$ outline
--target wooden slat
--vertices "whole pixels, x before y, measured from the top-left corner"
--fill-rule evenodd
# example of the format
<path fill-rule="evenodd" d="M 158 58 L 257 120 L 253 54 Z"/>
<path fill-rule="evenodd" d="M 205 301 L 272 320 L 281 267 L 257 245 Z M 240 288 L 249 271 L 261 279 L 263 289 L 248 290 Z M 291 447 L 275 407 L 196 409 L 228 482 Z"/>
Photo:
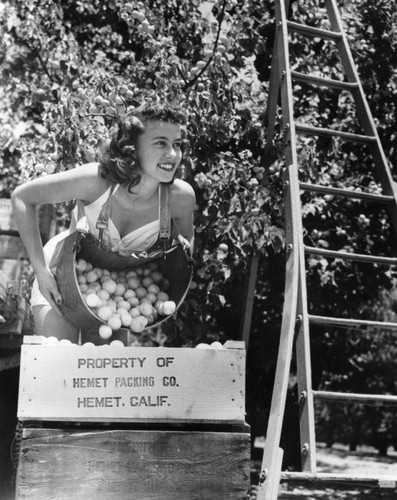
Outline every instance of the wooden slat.
<path fill-rule="evenodd" d="M 294 80 L 304 82 L 310 83 L 316 85 L 324 86 L 328 87 L 352 91 L 358 89 L 358 83 L 340 81 L 340 80 L 331 79 L 323 77 L 319 77 L 314 75 L 301 73 L 296 71 L 291 71 L 291 75 Z"/>
<path fill-rule="evenodd" d="M 371 202 L 375 202 L 387 204 L 393 202 L 394 198 L 391 196 L 376 194 L 359 191 L 352 190 L 314 184 L 302 182 L 300 182 L 300 187 L 302 190 L 316 192 L 338 196 L 345 197 L 361 199 Z"/>
<path fill-rule="evenodd" d="M 306 253 L 310 254 L 321 255 L 327 257 L 358 261 L 381 264 L 384 265 L 397 265 L 397 258 L 390 257 L 376 256 L 361 254 L 352 253 L 340 251 L 336 251 L 313 247 L 305 246 L 304 249 Z"/>
<path fill-rule="evenodd" d="M 313 395 L 316 399 L 340 402 L 345 402 L 365 404 L 373 404 L 389 406 L 397 406 L 397 395 L 377 395 L 371 394 L 351 393 L 347 393 L 327 391 L 313 391 Z"/>
<path fill-rule="evenodd" d="M 244 499 L 249 488 L 250 474 L 250 438 L 248 432 L 189 432 L 185 430 L 114 430 L 104 429 L 80 431 L 76 430 L 43 428 L 37 429 L 23 429 L 16 488 L 16 500 L 30 499 L 41 500 L 59 499 L 118 500 L 134 499 L 145 500 L 173 500 L 214 499 L 219 500 Z"/>
<path fill-rule="evenodd" d="M 311 324 L 324 325 L 349 328 L 354 328 L 362 330 L 377 330 L 375 329 L 390 330 L 397 331 L 397 323 L 377 321 L 355 319 L 341 318 L 321 316 L 309 315 L 309 320 Z"/>
<path fill-rule="evenodd" d="M 336 40 L 341 40 L 342 34 L 337 32 L 314 27 L 291 21 L 287 21 L 288 30 L 294 32 L 310 37 L 318 37 L 323 39 Z"/>
<path fill-rule="evenodd" d="M 363 135 L 345 132 L 332 129 L 317 127 L 310 126 L 300 123 L 295 124 L 296 131 L 305 134 L 318 136 L 339 137 L 349 142 L 362 143 L 375 143 L 377 139 L 373 136 Z"/>

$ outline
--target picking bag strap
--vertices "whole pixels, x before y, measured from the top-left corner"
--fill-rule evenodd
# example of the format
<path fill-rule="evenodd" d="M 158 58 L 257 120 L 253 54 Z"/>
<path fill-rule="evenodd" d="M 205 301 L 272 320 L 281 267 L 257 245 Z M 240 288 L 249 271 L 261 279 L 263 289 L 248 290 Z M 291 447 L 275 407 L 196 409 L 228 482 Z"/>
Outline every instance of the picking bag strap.
<path fill-rule="evenodd" d="M 104 230 L 108 228 L 109 222 L 110 213 L 111 205 L 111 198 L 113 193 L 116 186 L 112 184 L 109 191 L 109 194 L 105 202 L 102 206 L 96 222 L 96 227 L 99 231 L 99 235 L 98 240 L 100 246 L 102 243 Z M 77 200 L 77 222 L 81 220 L 85 215 L 85 211 L 84 204 L 81 200 Z"/>
<path fill-rule="evenodd" d="M 159 188 L 159 219 L 160 225 L 159 238 L 164 244 L 168 243 L 171 239 L 171 217 L 170 194 L 170 188 L 169 184 L 160 183 Z"/>

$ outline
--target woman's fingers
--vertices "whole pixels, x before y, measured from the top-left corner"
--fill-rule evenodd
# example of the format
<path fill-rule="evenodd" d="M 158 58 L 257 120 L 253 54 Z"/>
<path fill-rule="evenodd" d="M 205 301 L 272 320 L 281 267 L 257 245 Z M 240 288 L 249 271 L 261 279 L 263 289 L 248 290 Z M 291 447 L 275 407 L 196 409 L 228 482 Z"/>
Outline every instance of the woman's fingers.
<path fill-rule="evenodd" d="M 63 314 L 59 306 L 62 304 L 62 297 L 60 293 L 55 279 L 52 273 L 50 272 L 39 285 L 40 290 L 43 295 L 47 300 L 51 306 L 57 313 L 62 318 Z"/>

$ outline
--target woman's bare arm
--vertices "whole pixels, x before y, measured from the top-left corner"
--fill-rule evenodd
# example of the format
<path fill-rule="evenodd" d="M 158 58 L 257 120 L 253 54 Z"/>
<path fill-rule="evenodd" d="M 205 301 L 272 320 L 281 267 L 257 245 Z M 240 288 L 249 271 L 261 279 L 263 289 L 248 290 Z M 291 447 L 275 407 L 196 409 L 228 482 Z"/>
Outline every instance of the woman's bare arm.
<path fill-rule="evenodd" d="M 62 300 L 54 278 L 46 263 L 38 223 L 37 210 L 40 205 L 51 203 L 58 203 L 75 199 L 81 199 L 88 202 L 94 201 L 106 188 L 106 181 L 99 177 L 97 164 L 90 164 L 65 172 L 45 176 L 26 183 L 15 189 L 11 197 L 14 216 L 24 245 L 37 278 L 41 292 L 55 310 L 60 313 L 57 303 Z"/>

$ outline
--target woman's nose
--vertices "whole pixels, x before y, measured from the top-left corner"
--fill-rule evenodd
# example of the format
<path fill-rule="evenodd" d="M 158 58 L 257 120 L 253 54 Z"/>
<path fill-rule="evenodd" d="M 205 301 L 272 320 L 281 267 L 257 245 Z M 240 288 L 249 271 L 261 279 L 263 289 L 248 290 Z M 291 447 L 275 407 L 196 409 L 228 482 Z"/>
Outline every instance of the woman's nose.
<path fill-rule="evenodd" d="M 168 158 L 172 158 L 172 159 L 176 158 L 178 154 L 176 150 L 171 146 L 168 150 L 166 154 L 167 159 Z"/>

